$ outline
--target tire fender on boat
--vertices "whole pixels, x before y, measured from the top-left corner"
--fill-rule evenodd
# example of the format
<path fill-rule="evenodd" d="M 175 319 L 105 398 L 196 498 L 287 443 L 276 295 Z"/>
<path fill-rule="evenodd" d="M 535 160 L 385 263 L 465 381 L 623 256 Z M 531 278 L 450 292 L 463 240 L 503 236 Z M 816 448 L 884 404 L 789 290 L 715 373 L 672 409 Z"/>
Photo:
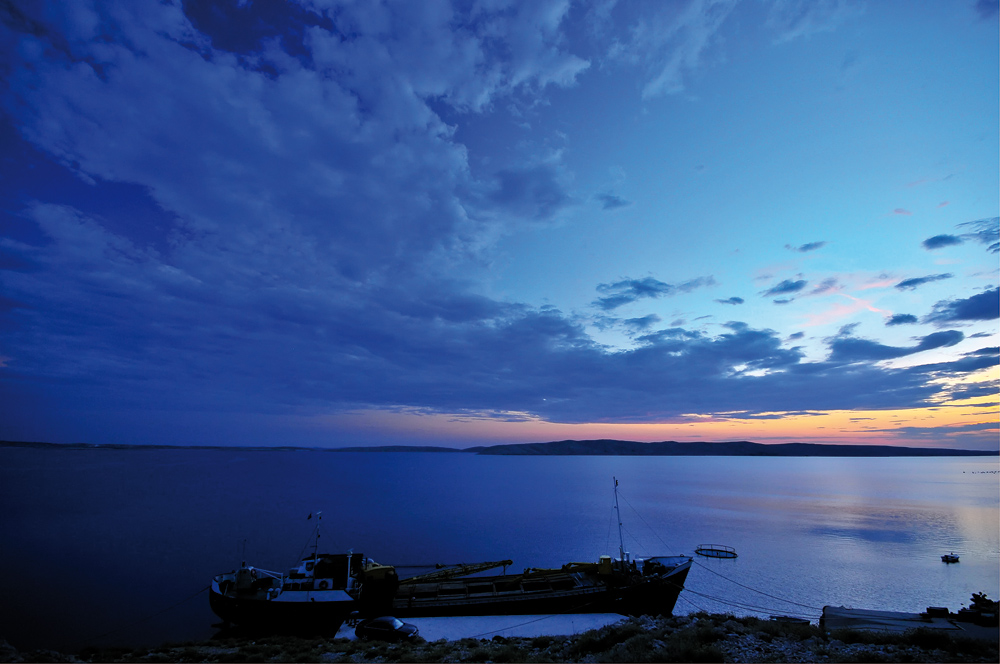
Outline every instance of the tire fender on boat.
<path fill-rule="evenodd" d="M 329 586 L 329 585 L 328 581 L 324 580 L 323 580 L 318 583 L 318 589 L 322 590 L 326 590 Z"/>

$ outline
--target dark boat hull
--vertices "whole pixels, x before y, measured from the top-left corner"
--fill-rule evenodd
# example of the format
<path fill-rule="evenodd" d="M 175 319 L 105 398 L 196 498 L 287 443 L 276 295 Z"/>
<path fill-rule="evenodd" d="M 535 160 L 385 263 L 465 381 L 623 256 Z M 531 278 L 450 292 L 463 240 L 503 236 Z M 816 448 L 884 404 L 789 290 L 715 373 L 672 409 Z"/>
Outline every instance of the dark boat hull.
<path fill-rule="evenodd" d="M 535 615 L 569 613 L 618 613 L 626 615 L 670 615 L 689 572 L 690 563 L 684 563 L 667 575 L 635 578 L 623 583 L 604 581 L 585 574 L 574 587 L 533 592 L 529 590 L 507 592 L 459 593 L 461 584 L 470 587 L 501 581 L 506 577 L 475 577 L 452 583 L 454 594 L 450 596 L 419 597 L 419 593 L 407 593 L 404 586 L 394 598 L 389 612 L 398 617 L 463 616 L 490 615 Z"/>
<path fill-rule="evenodd" d="M 265 599 L 258 596 L 243 597 L 220 593 L 213 582 L 209 597 L 211 610 L 225 622 L 248 628 L 267 630 L 271 632 L 326 634 L 335 634 L 351 612 L 357 608 L 356 602 L 344 592 L 344 599 L 332 601 L 281 601 Z"/>

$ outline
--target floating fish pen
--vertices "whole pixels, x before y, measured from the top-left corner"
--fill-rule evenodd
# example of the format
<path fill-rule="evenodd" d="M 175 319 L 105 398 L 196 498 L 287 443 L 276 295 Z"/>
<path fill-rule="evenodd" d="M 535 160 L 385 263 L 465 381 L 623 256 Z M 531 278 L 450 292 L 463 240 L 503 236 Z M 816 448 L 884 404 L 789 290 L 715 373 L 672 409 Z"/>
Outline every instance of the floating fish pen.
<path fill-rule="evenodd" d="M 738 555 L 733 547 L 715 544 L 699 544 L 695 550 L 695 553 L 702 556 L 716 558 L 736 558 Z"/>

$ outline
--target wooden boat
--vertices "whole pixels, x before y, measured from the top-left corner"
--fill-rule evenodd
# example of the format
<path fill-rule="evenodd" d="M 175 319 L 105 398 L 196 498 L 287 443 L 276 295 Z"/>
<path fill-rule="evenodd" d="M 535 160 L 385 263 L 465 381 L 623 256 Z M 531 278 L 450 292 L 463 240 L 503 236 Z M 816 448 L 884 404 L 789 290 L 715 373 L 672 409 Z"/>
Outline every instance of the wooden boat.
<path fill-rule="evenodd" d="M 384 609 L 399 617 L 579 613 L 618 613 L 632 615 L 670 615 L 690 569 L 692 558 L 684 556 L 660 556 L 643 559 L 620 558 L 616 560 L 603 555 L 596 563 L 569 563 L 554 569 L 526 569 L 523 573 L 492 576 L 477 576 L 430 579 L 420 577 L 402 580 Z"/>
<path fill-rule="evenodd" d="M 597 562 L 570 562 L 558 568 L 545 569 L 529 568 L 518 574 L 506 574 L 510 560 L 455 566 L 396 581 L 386 568 L 376 569 L 379 578 L 375 586 L 363 581 L 360 599 L 363 614 L 389 614 L 402 617 L 574 613 L 618 613 L 632 615 L 670 615 L 684 584 L 693 560 L 687 556 L 657 556 L 633 559 L 624 549 L 621 520 L 619 511 L 620 550 L 618 559 L 602 555 Z M 482 572 L 503 566 L 505 574 L 492 576 L 474 576 Z M 615 507 L 618 511 L 617 483 L 615 479 Z"/>

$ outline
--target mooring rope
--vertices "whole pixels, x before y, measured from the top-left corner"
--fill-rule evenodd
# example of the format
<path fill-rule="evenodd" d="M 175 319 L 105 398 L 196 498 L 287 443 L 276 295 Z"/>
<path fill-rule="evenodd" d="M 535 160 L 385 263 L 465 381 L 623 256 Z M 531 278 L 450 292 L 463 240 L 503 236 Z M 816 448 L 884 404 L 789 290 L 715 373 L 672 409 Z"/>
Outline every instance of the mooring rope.
<path fill-rule="evenodd" d="M 746 585 L 729 578 L 709 568 L 697 561 L 692 560 L 693 563 L 725 580 L 730 582 L 743 588 L 760 594 L 773 599 L 816 611 L 822 611 L 822 608 L 809 605 L 782 598 L 766 592 Z M 642 516 L 631 504 L 620 490 L 619 494 L 636 514 L 668 550 L 672 548 L 645 520 Z"/>
<path fill-rule="evenodd" d="M 746 589 L 760 594 L 776 600 L 817 611 L 822 611 L 822 608 L 809 605 L 782 598 L 751 587 L 729 578 L 711 569 L 697 561 L 691 561 L 696 565 L 734 584 Z"/>

